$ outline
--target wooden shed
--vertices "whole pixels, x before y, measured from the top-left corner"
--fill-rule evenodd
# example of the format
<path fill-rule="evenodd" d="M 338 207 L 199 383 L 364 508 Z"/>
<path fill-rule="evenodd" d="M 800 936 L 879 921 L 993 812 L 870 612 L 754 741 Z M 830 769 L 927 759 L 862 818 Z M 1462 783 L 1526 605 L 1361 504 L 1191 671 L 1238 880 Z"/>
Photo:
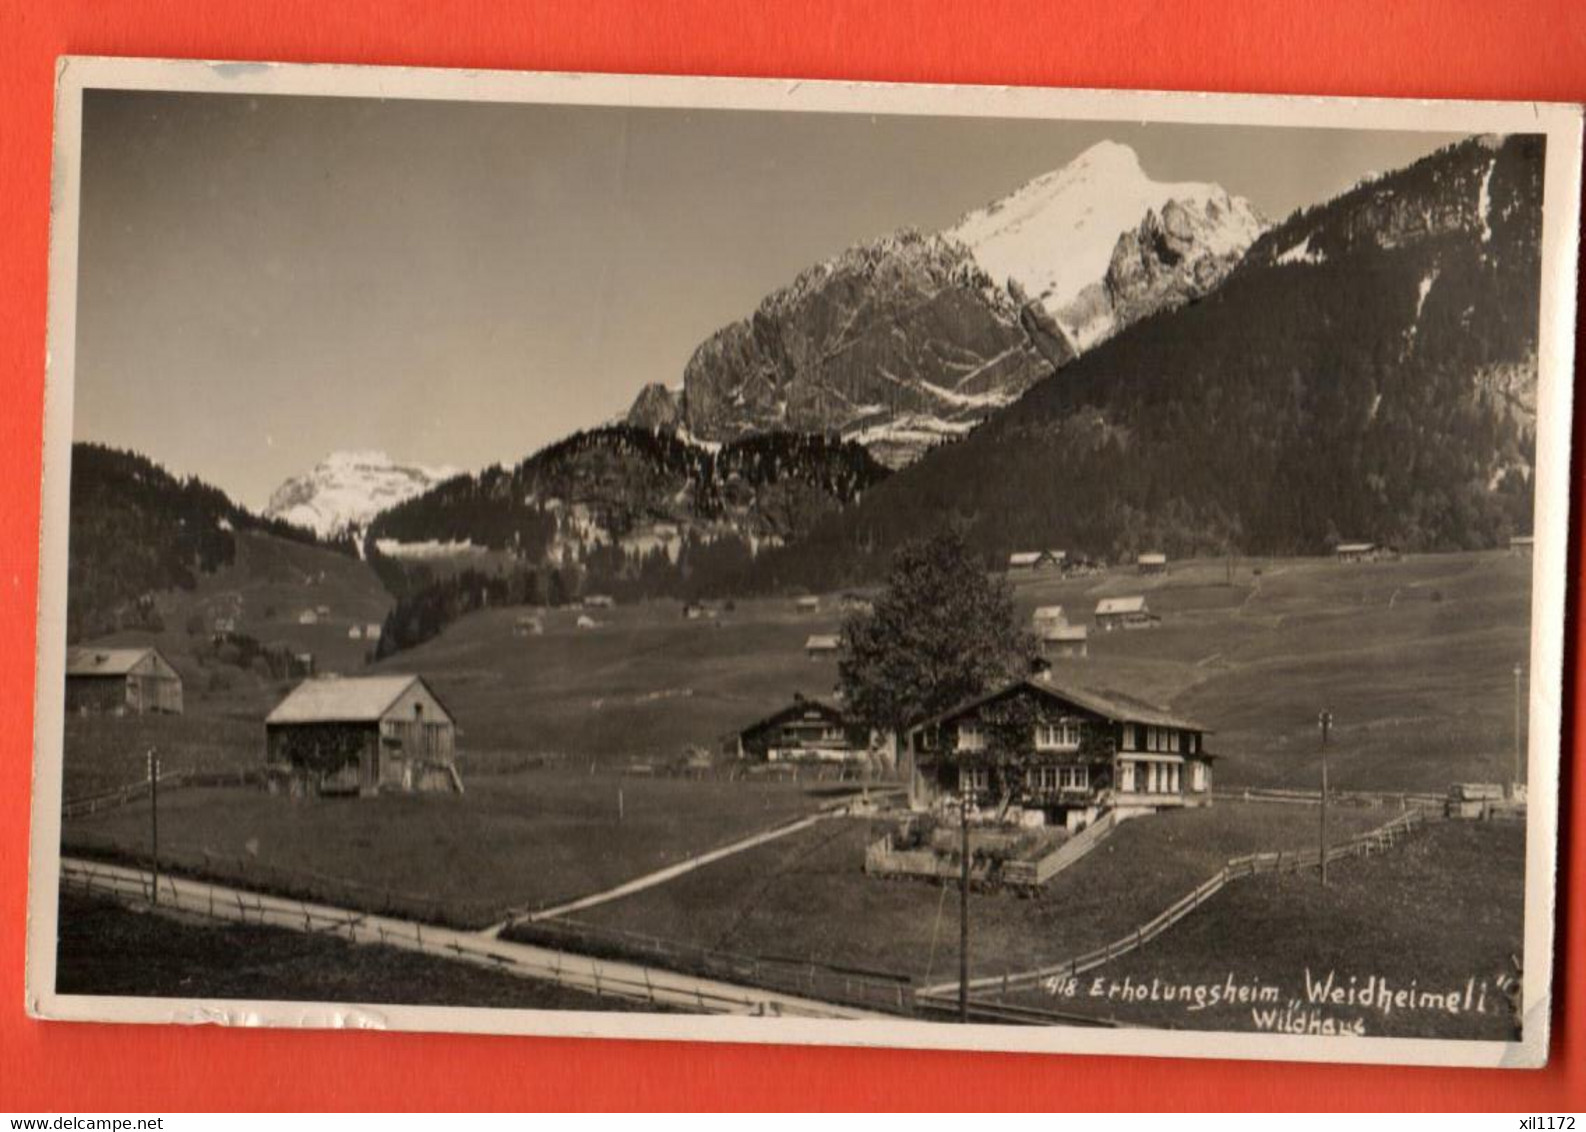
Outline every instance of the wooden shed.
<path fill-rule="evenodd" d="M 73 648 L 68 650 L 66 670 L 66 711 L 84 714 L 109 714 L 116 715 L 158 713 L 181 714 L 183 710 L 183 685 L 181 677 L 157 650 L 151 647 L 134 648 Z"/>
<path fill-rule="evenodd" d="M 416 675 L 384 675 L 367 677 L 311 679 L 300 683 L 266 718 L 266 761 L 272 776 L 284 776 L 296 790 L 312 793 L 378 794 L 381 790 L 463 790 L 455 763 L 455 719 L 424 680 Z"/>

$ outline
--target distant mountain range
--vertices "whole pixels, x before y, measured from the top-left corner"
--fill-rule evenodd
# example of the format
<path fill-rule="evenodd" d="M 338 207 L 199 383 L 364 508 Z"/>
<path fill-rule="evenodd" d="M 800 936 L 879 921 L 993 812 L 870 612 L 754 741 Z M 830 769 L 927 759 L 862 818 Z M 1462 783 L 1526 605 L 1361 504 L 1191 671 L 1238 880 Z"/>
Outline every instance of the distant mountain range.
<path fill-rule="evenodd" d="M 838 585 L 879 572 L 892 547 L 946 521 L 959 521 L 992 559 L 1028 547 L 1058 547 L 1115 557 L 1153 548 L 1177 555 L 1234 551 L 1269 554 L 1319 553 L 1338 540 L 1361 538 L 1416 550 L 1490 547 L 1530 529 L 1535 431 L 1543 146 L 1540 137 L 1470 138 L 1304 211 L 1261 235 L 1218 289 L 1194 303 L 1141 321 L 1092 350 L 957 443 L 932 452 L 761 565 L 766 575 L 811 586 Z"/>
<path fill-rule="evenodd" d="M 305 474 L 287 480 L 272 494 L 263 515 L 312 530 L 322 537 L 345 535 L 359 536 L 377 514 L 421 493 L 458 474 L 458 470 L 448 467 L 434 468 L 396 463 L 382 451 L 351 451 L 332 453 Z"/>
<path fill-rule="evenodd" d="M 767 296 L 752 315 L 720 329 L 698 347 L 684 370 L 681 394 L 657 384 L 643 389 L 627 420 L 638 427 L 681 429 L 708 441 L 778 430 L 834 434 L 863 444 L 888 466 L 903 467 L 940 442 L 954 439 L 1095 344 L 1139 319 L 1201 296 L 1218 284 L 1264 227 L 1249 203 L 1212 184 L 1160 184 L 1147 178 L 1131 148 L 1104 141 L 1057 170 L 966 216 L 945 232 L 931 235 L 907 229 L 843 251 Z"/>

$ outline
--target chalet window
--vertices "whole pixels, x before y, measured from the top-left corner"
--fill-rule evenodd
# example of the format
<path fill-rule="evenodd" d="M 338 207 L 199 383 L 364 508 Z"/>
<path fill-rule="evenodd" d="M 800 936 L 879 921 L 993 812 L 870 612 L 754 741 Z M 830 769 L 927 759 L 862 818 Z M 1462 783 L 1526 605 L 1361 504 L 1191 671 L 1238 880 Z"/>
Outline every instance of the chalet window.
<path fill-rule="evenodd" d="M 1080 743 L 1080 727 L 1078 721 L 1064 720 L 1057 723 L 1049 723 L 1037 724 L 1035 730 L 1035 744 L 1038 749 L 1047 750 L 1076 750 Z"/>
<path fill-rule="evenodd" d="M 983 791 L 989 788 L 989 775 L 988 768 L 982 767 L 960 767 L 959 772 L 959 786 L 960 792 Z"/>
<path fill-rule="evenodd" d="M 1123 748 L 1129 750 L 1134 750 L 1138 749 L 1137 745 L 1136 726 L 1130 722 L 1123 725 Z"/>
<path fill-rule="evenodd" d="M 1058 768 L 1053 766 L 1040 766 L 1029 769 L 1027 781 L 1032 788 L 1044 791 L 1057 790 L 1059 783 Z"/>
<path fill-rule="evenodd" d="M 1057 768 L 1060 772 L 1060 787 L 1067 789 L 1088 789 L 1088 767 L 1082 766 L 1066 766 Z"/>
<path fill-rule="evenodd" d="M 1191 787 L 1194 792 L 1204 792 L 1206 788 L 1206 765 L 1201 762 L 1192 763 L 1191 777 Z"/>
<path fill-rule="evenodd" d="M 985 735 L 978 723 L 970 722 L 958 724 L 958 749 L 966 751 L 978 751 L 985 749 Z"/>

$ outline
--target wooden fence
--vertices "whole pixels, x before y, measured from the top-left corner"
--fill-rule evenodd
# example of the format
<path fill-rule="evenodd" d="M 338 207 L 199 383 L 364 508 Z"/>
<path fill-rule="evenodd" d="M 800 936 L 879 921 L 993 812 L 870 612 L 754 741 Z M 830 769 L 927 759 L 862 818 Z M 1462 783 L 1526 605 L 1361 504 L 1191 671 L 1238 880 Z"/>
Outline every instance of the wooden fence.
<path fill-rule="evenodd" d="M 490 937 L 325 906 L 267 894 L 246 892 L 198 880 L 162 874 L 158 875 L 158 904 L 210 919 L 324 934 L 353 943 L 391 946 L 553 983 L 593 994 L 646 1003 L 653 1007 L 712 1013 L 763 1013 L 823 1018 L 867 1016 L 817 1001 L 767 995 L 750 988 L 669 975 L 629 964 L 609 965 L 596 958 L 517 946 Z M 61 887 L 88 895 L 150 902 L 156 880 L 150 873 L 78 859 L 61 859 Z"/>
<path fill-rule="evenodd" d="M 1011 860 L 1002 862 L 998 872 L 988 860 L 983 858 L 971 863 L 971 881 L 983 883 L 994 878 L 1007 885 L 1022 889 L 1036 889 L 1085 856 L 1112 832 L 1119 820 L 1116 810 L 1109 812 L 1047 854 L 1035 860 Z M 867 845 L 864 868 L 867 873 L 878 876 L 898 876 L 956 881 L 962 871 L 960 861 L 931 849 L 896 849 L 890 832 Z"/>
<path fill-rule="evenodd" d="M 73 819 L 124 806 L 150 796 L 150 783 L 147 778 L 107 791 L 66 800 L 62 804 L 62 819 Z M 189 769 L 167 771 L 158 775 L 158 785 L 164 790 L 210 786 L 232 786 L 262 783 L 264 779 L 262 770 L 202 771 Z"/>
<path fill-rule="evenodd" d="M 1110 835 L 1119 822 L 1118 811 L 1110 810 L 1048 855 L 1033 861 L 1011 861 L 1004 864 L 1003 875 L 1005 882 L 1019 887 L 1034 888 L 1045 884 L 1058 874 L 1085 856 Z"/>
<path fill-rule="evenodd" d="M 1229 859 L 1223 868 L 1155 917 L 1120 938 L 1082 955 L 1029 971 L 969 980 L 971 991 L 995 991 L 1000 994 L 1029 988 L 1055 978 L 1073 977 L 1111 962 L 1155 939 L 1216 894 L 1231 880 L 1268 873 L 1288 873 L 1320 867 L 1320 848 L 1260 853 Z M 1329 861 L 1384 851 L 1426 820 L 1426 810 L 1410 809 L 1383 826 L 1329 847 L 1327 857 Z M 957 994 L 956 982 L 919 989 L 917 996 L 923 1004 L 928 1001 L 938 1003 Z"/>
<path fill-rule="evenodd" d="M 831 1002 L 843 1003 L 910 1017 L 915 1011 L 914 992 L 909 976 L 824 963 L 811 959 L 768 955 L 750 956 L 562 918 L 553 920 L 520 921 L 503 930 L 502 939 L 570 951 L 582 955 L 647 963 L 685 974 L 740 983 Z"/>

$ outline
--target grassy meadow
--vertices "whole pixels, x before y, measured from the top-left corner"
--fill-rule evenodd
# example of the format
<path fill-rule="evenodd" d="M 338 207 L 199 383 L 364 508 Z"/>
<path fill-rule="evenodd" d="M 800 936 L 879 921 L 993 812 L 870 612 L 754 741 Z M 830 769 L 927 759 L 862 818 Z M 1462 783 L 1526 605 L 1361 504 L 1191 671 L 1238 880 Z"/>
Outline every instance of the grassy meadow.
<path fill-rule="evenodd" d="M 885 823 L 856 819 L 836 819 L 714 863 L 663 885 L 576 914 L 579 921 L 601 928 L 648 934 L 744 954 L 783 957 L 908 975 L 923 982 L 955 979 L 958 961 L 957 889 L 913 880 L 881 880 L 862 872 L 865 843 L 882 833 Z M 1011 973 L 1053 963 L 1113 940 L 1160 912 L 1223 866 L 1228 857 L 1259 851 L 1314 847 L 1317 834 L 1315 809 L 1275 805 L 1229 803 L 1128 821 L 1091 853 L 1047 884 L 1037 898 L 1024 898 L 1008 893 L 971 893 L 971 953 L 974 976 Z M 1397 812 L 1381 808 L 1338 808 L 1330 813 L 1330 829 L 1340 838 L 1384 824 Z"/>
<path fill-rule="evenodd" d="M 170 865 L 220 879 L 376 910 L 390 909 L 429 919 L 483 927 L 513 908 L 542 906 L 595 892 L 810 812 L 842 787 L 775 782 L 694 781 L 549 769 L 466 779 L 465 794 L 388 794 L 366 799 L 294 799 L 255 788 L 192 788 L 160 796 L 159 830 L 161 858 Z M 131 856 L 147 853 L 151 838 L 149 803 L 143 801 L 68 822 L 63 829 L 64 849 Z"/>
<path fill-rule="evenodd" d="M 1520 823 L 1452 821 L 1432 824 L 1381 856 L 1342 862 L 1330 870 L 1329 887 L 1322 891 L 1314 876 L 1264 876 L 1232 884 L 1157 940 L 1081 978 L 1070 996 L 1059 986 L 1013 996 L 1009 1001 L 1111 1017 L 1126 1024 L 1221 1030 L 1254 1029 L 1251 1007 L 1221 1003 L 1192 1011 L 1181 1002 L 1126 1002 L 1104 996 L 1112 984 L 1214 985 L 1255 980 L 1282 988 L 1284 1005 L 1293 996 L 1305 1001 L 1307 983 L 1335 974 L 1335 986 L 1377 977 L 1397 988 L 1463 992 L 1473 982 L 1473 1003 L 1486 1009 L 1373 1011 L 1333 1005 L 1324 1012 L 1336 1019 L 1361 1019 L 1368 1035 L 1506 1040 L 1513 1037 L 1513 1018 L 1498 986 L 1499 975 L 1514 974 L 1510 957 L 1523 954 L 1524 890 L 1524 829 Z M 1242 927 L 1260 923 L 1260 932 Z"/>

